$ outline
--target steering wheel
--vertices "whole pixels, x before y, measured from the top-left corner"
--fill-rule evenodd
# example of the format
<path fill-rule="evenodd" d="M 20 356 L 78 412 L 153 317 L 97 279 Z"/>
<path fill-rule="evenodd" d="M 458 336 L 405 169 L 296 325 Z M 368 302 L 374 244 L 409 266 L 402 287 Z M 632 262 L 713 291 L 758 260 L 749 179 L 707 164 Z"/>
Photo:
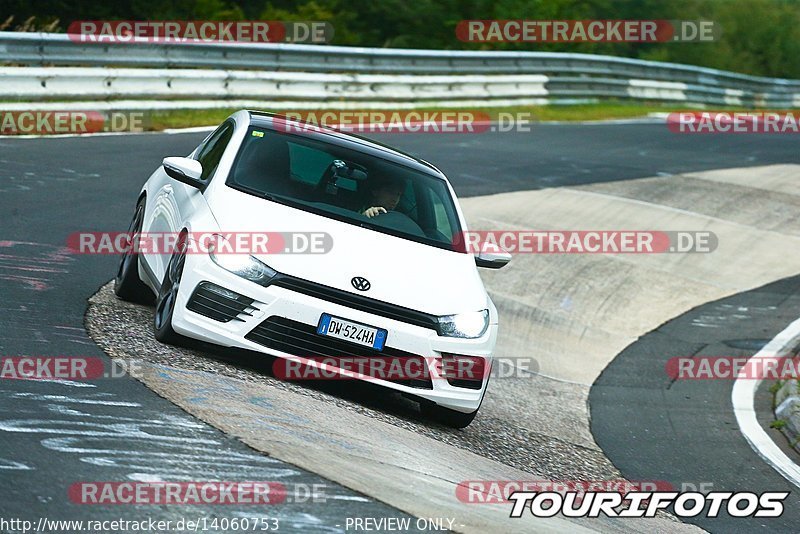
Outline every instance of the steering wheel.
<path fill-rule="evenodd" d="M 396 211 L 390 211 L 368 219 L 372 223 L 409 234 L 417 235 L 421 237 L 426 237 L 425 233 L 419 225 L 412 219 L 403 213 Z"/>

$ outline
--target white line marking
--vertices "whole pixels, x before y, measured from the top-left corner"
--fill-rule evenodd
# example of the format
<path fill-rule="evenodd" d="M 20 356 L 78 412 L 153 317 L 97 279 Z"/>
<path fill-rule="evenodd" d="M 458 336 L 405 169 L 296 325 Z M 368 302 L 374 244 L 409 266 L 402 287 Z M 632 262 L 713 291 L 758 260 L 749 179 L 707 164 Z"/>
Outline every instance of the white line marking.
<path fill-rule="evenodd" d="M 731 397 L 734 411 L 740 430 L 754 451 L 781 475 L 796 486 L 800 488 L 800 467 L 787 456 L 783 452 L 761 427 L 757 420 L 754 405 L 754 394 L 763 379 L 749 379 L 739 378 L 749 371 L 747 364 L 740 372 L 733 386 Z M 781 332 L 753 357 L 748 362 L 760 357 L 775 357 L 788 348 L 800 335 L 800 319 L 797 319 Z"/>
<path fill-rule="evenodd" d="M 90 384 L 83 382 L 79 382 L 66 380 L 56 379 L 35 379 L 36 382 L 40 382 L 53 383 L 72 387 L 87 388 L 96 388 L 96 385 Z"/>
<path fill-rule="evenodd" d="M 22 398 L 41 401 L 57 401 L 69 403 L 89 404 L 110 406 L 131 407 L 141 407 L 141 404 L 133 402 L 120 401 L 97 400 L 78 398 L 72 398 L 62 395 L 54 395 L 36 394 L 28 392 L 14 393 L 12 396 L 16 398 Z"/>
<path fill-rule="evenodd" d="M 34 468 L 22 463 L 11 460 L 0 458 L 0 470 L 33 470 Z"/>

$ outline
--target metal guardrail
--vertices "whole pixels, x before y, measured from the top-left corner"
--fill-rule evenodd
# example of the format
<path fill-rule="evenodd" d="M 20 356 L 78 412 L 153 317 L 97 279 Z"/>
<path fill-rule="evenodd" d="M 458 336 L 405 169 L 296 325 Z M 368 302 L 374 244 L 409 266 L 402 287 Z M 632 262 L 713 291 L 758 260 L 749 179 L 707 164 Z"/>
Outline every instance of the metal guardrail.
<path fill-rule="evenodd" d="M 535 97 L 553 100 L 619 98 L 719 105 L 783 108 L 800 107 L 800 81 L 759 77 L 700 67 L 598 55 L 543 52 L 488 52 L 388 49 L 282 44 L 205 43 L 201 44 L 79 43 L 62 34 L 0 32 L 0 64 L 32 67 L 79 66 L 125 67 L 163 69 L 157 75 L 175 79 L 185 79 L 176 69 L 214 69 L 215 74 L 207 73 L 207 80 L 222 78 L 228 81 L 221 92 L 212 82 L 213 91 L 203 94 L 168 91 L 164 94 L 141 94 L 163 98 L 200 98 L 287 97 L 287 92 L 237 92 L 241 80 L 267 73 L 278 83 L 300 73 L 315 75 L 306 82 L 314 86 L 309 99 L 370 98 L 376 96 L 369 88 L 369 82 L 382 87 L 382 97 L 389 101 L 417 98 L 422 91 L 419 86 L 430 81 L 431 76 L 446 77 L 451 91 L 430 97 L 454 101 L 462 98 L 519 99 Z M 91 79 L 80 82 L 77 68 L 72 79 L 76 86 L 72 92 L 34 91 L 32 98 L 74 98 L 81 95 L 114 99 L 114 86 L 130 85 L 121 77 L 152 78 L 131 68 L 120 68 L 106 71 L 106 90 L 83 92 L 104 75 L 98 68 L 80 70 Z M 31 87 L 38 83 L 45 88 L 55 73 L 65 76 L 70 69 L 52 70 L 49 78 L 43 69 L 1 68 L 0 97 L 18 98 L 13 89 L 4 89 L 9 79 L 29 76 Z M 544 90 L 526 94 L 526 85 L 532 78 L 544 82 Z M 398 97 L 385 89 L 389 84 L 397 84 Z M 350 85 L 367 86 L 356 91 L 346 89 Z M 495 95 L 495 89 L 501 86 L 506 88 Z M 294 93 L 295 99 L 302 99 L 303 94 Z"/>

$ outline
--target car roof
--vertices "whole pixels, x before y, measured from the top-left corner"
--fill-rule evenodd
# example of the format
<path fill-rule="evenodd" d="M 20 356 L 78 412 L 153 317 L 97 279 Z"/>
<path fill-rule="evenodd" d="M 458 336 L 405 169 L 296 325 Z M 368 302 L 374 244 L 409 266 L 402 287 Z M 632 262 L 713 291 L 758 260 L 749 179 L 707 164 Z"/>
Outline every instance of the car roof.
<path fill-rule="evenodd" d="M 406 166 L 438 178 L 446 180 L 446 176 L 435 166 L 426 161 L 379 142 L 357 135 L 318 125 L 293 118 L 292 121 L 302 124 L 308 124 L 313 127 L 306 130 L 291 133 L 306 136 L 313 139 L 391 161 L 398 164 Z M 279 114 L 253 110 L 247 110 L 250 116 L 250 124 L 272 130 L 278 130 L 273 123 L 274 118 L 284 119 L 285 117 Z"/>

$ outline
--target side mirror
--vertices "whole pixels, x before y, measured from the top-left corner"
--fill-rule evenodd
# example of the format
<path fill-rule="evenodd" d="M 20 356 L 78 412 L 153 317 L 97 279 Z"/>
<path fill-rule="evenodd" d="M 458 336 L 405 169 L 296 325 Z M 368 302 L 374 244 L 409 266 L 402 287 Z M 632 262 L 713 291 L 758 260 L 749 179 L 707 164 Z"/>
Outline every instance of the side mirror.
<path fill-rule="evenodd" d="M 484 243 L 479 253 L 475 255 L 475 262 L 478 267 L 497 269 L 501 268 L 508 264 L 513 259 L 511 255 L 500 247 L 491 243 Z"/>
<path fill-rule="evenodd" d="M 203 171 L 201 163 L 194 159 L 182 157 L 166 157 L 162 162 L 166 174 L 172 178 L 183 183 L 201 190 L 201 192 L 207 184 L 200 179 Z"/>

